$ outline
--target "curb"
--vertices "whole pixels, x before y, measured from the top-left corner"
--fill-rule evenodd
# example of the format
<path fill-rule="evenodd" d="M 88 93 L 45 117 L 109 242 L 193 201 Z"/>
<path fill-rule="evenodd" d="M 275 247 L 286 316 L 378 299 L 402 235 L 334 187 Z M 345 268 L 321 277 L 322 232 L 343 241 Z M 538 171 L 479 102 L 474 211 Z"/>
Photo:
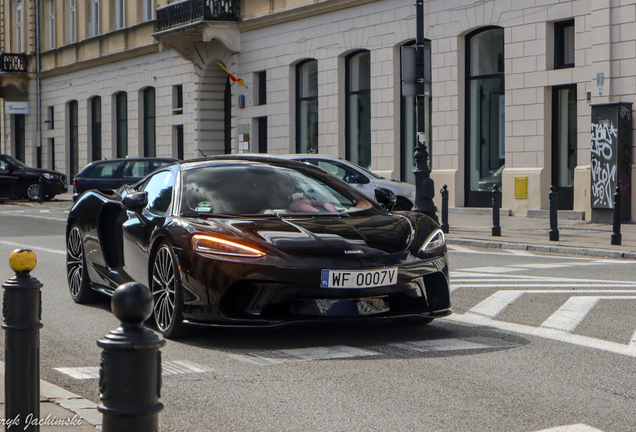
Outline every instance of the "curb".
<path fill-rule="evenodd" d="M 454 244 L 464 246 L 471 246 L 485 248 L 495 248 L 504 249 L 523 250 L 536 252 L 564 254 L 588 256 L 597 257 L 610 258 L 629 259 L 636 260 L 636 253 L 632 252 L 626 252 L 598 249 L 593 249 L 569 246 L 562 246 L 534 245 L 505 242 L 465 239 L 451 239 L 446 237 L 447 244 Z"/>
<path fill-rule="evenodd" d="M 85 421 L 100 431 L 102 428 L 102 415 L 97 409 L 98 405 L 91 401 L 86 399 L 63 388 L 40 379 L 40 403 L 45 402 L 54 403 L 76 414 Z M 4 376 L 5 367 L 5 363 L 0 360 L 0 376 Z"/>

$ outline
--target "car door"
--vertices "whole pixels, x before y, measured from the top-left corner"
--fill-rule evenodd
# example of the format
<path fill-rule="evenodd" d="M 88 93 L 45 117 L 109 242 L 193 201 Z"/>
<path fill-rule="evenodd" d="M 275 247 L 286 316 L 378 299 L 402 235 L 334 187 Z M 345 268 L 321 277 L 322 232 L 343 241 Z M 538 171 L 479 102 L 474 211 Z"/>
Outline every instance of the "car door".
<path fill-rule="evenodd" d="M 112 189 L 117 189 L 120 185 L 120 184 L 117 178 L 119 174 L 122 163 L 121 161 L 110 161 L 106 162 L 101 162 L 94 165 L 86 175 L 86 178 L 79 182 L 85 186 L 82 190 L 91 189 L 105 190 Z"/>
<path fill-rule="evenodd" d="M 145 191 L 148 195 L 148 201 L 146 207 L 139 211 L 127 210 L 127 219 L 122 226 L 123 231 L 124 269 L 129 276 L 135 280 L 148 286 L 148 264 L 150 243 L 156 230 L 163 226 L 173 199 L 174 181 L 175 175 L 169 168 L 155 173 L 137 187 L 137 191 Z"/>
<path fill-rule="evenodd" d="M 19 181 L 19 176 L 12 173 L 10 169 L 13 166 L 3 158 L 0 158 L 0 196 L 11 196 L 15 194 Z"/>

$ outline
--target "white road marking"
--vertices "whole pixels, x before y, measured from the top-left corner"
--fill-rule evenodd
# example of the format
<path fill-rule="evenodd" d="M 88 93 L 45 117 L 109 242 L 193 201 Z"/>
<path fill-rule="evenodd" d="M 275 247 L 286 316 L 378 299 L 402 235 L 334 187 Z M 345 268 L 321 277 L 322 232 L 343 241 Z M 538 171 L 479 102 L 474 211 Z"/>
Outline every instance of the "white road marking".
<path fill-rule="evenodd" d="M 516 300 L 524 294 L 524 291 L 498 291 L 483 301 L 472 308 L 471 308 L 469 312 L 484 315 L 493 318 L 496 316 L 511 303 Z"/>
<path fill-rule="evenodd" d="M 24 218 L 22 217 L 27 217 L 31 218 L 58 221 L 66 223 L 68 219 L 64 218 L 65 219 L 50 217 L 42 216 L 35 214 L 19 213 L 21 214 L 12 214 L 15 212 L 3 212 L 2 215 L 17 217 Z"/>
<path fill-rule="evenodd" d="M 584 297 L 572 297 L 541 325 L 543 327 L 551 328 L 568 332 L 573 332 L 576 328 L 596 305 L 601 300 L 636 300 L 636 296 L 588 296 Z"/>
<path fill-rule="evenodd" d="M 317 347 L 293 349 L 289 349 L 265 351 L 250 353 L 244 355 L 234 354 L 228 354 L 229 356 L 238 360 L 263 366 L 264 365 L 278 364 L 292 362 L 336 359 L 371 356 L 381 354 L 378 352 L 345 346 L 332 346 L 328 347 Z"/>
<path fill-rule="evenodd" d="M 503 249 L 502 249 L 504 251 L 508 253 L 513 255 L 524 256 L 528 256 L 537 257 L 538 255 L 534 253 L 524 250 Z"/>
<path fill-rule="evenodd" d="M 519 346 L 502 340 L 477 337 L 459 339 L 439 339 L 419 341 L 415 341 L 389 344 L 390 346 L 402 349 L 420 352 L 435 352 L 460 350 L 487 349 Z"/>
<path fill-rule="evenodd" d="M 0 241 L 0 244 L 18 248 L 21 248 L 30 249 L 34 251 L 48 252 L 49 253 L 66 255 L 66 251 L 57 250 L 48 248 L 44 248 L 35 246 L 31 246 L 9 241 Z"/>
<path fill-rule="evenodd" d="M 603 432 L 603 431 L 584 424 L 574 424 L 572 425 L 564 426 L 560 426 L 548 429 L 546 429 L 536 432 Z"/>
<path fill-rule="evenodd" d="M 558 330 L 542 327 L 537 327 L 500 321 L 476 314 L 458 314 L 456 313 L 443 319 L 445 319 L 466 324 L 470 324 L 495 328 L 502 330 L 568 343 L 584 347 L 591 348 L 631 357 L 636 357 L 636 350 L 633 345 L 627 345 L 593 338 L 574 334 Z"/>
<path fill-rule="evenodd" d="M 511 267 L 515 267 L 529 269 L 548 269 L 559 268 L 568 267 L 571 265 L 569 264 L 551 264 L 533 263 L 529 263 L 527 264 L 517 264 L 511 265 Z"/>
<path fill-rule="evenodd" d="M 520 271 L 525 270 L 521 268 L 505 267 L 480 267 L 478 268 L 474 268 L 464 269 L 471 272 L 486 273 L 496 273 L 494 274 L 503 273 L 516 271 Z"/>
<path fill-rule="evenodd" d="M 162 376 L 167 376 L 179 374 L 212 372 L 216 369 L 194 363 L 186 360 L 180 361 L 172 361 L 162 362 Z M 99 379 L 99 367 L 77 367 L 73 368 L 69 367 L 62 367 L 60 368 L 53 368 L 56 370 L 75 379 L 83 380 L 88 379 Z"/>
<path fill-rule="evenodd" d="M 525 288 L 539 288 L 543 287 L 568 288 L 586 287 L 588 288 L 597 287 L 601 286 L 605 288 L 616 287 L 627 287 L 622 284 L 602 284 L 597 283 L 593 284 L 583 284 L 561 283 L 546 283 L 544 284 L 523 284 L 522 286 Z M 512 287 L 520 285 L 502 284 L 457 284 L 452 286 L 453 290 L 460 288 L 505 288 Z M 632 284 L 627 286 L 633 286 Z"/>
<path fill-rule="evenodd" d="M 541 327 L 551 328 L 568 332 L 573 332 L 576 328 L 596 305 L 599 301 L 600 297 L 586 296 L 588 297 L 571 297 L 551 316 L 541 324 Z"/>

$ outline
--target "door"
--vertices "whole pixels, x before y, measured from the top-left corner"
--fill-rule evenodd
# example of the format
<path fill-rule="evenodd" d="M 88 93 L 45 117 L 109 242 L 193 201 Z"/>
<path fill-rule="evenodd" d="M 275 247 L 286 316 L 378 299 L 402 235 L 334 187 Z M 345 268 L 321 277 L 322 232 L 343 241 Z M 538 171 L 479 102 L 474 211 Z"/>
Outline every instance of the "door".
<path fill-rule="evenodd" d="M 151 238 L 157 227 L 163 226 L 164 221 L 172 200 L 174 175 L 169 169 L 157 173 L 150 177 L 138 190 L 148 192 L 148 205 L 140 212 L 127 211 L 127 220 L 123 225 L 124 271 L 134 280 L 149 286 L 149 259 Z"/>
<path fill-rule="evenodd" d="M 577 161 L 577 114 L 576 85 L 553 87 L 552 98 L 552 183 L 557 189 L 557 209 L 562 210 L 573 210 L 574 194 L 574 172 Z"/>

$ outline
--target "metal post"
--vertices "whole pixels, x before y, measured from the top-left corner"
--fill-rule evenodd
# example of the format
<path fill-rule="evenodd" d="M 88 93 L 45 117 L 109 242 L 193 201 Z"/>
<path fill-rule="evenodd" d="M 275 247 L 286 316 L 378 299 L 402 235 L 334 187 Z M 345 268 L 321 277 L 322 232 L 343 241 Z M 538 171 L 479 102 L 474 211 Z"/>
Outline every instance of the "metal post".
<path fill-rule="evenodd" d="M 21 431 L 39 432 L 40 428 L 37 421 L 40 417 L 40 338 L 39 332 L 42 327 L 41 320 L 41 283 L 29 274 L 36 266 L 36 255 L 29 249 L 15 249 L 10 256 L 10 267 L 16 274 L 3 285 L 4 290 L 3 309 L 5 337 L 5 419 L 15 421 Z M 5 430 L 9 430 L 12 422 L 5 422 Z"/>
<path fill-rule="evenodd" d="M 611 236 L 611 245 L 621 245 L 622 240 L 622 236 L 620 232 L 621 226 L 621 218 L 622 202 L 622 198 L 620 192 L 620 183 L 615 190 L 613 205 L 613 232 Z"/>
<path fill-rule="evenodd" d="M 501 201 L 500 194 L 501 194 L 498 190 L 498 184 L 494 184 L 492 192 L 492 211 L 493 223 L 491 235 L 494 236 L 501 236 L 500 217 L 500 213 Z"/>
<path fill-rule="evenodd" d="M 441 228 L 444 233 L 449 233 L 448 214 L 448 197 L 449 193 L 447 189 L 447 185 L 445 183 L 440 191 L 442 200 L 442 221 Z"/>
<path fill-rule="evenodd" d="M 142 284 L 131 282 L 119 286 L 115 291 L 111 301 L 111 310 L 120 321 L 122 326 L 97 341 L 97 345 L 103 349 L 101 358 L 99 387 L 101 404 L 97 408 L 103 415 L 102 432 L 158 432 L 158 413 L 163 409 L 163 404 L 159 402 L 161 386 L 161 353 L 158 349 L 165 345 L 165 340 L 152 331 L 143 327 L 142 323 L 149 317 L 152 311 L 153 300 L 149 289 Z"/>
<path fill-rule="evenodd" d="M 434 181 L 430 177 L 431 171 L 428 164 L 429 155 L 426 147 L 425 128 L 425 58 L 424 35 L 424 9 L 423 0 L 417 0 L 416 5 L 416 63 L 417 93 L 416 97 L 417 109 L 417 144 L 414 155 L 415 164 L 416 168 L 414 169 L 416 189 L 416 197 L 414 205 L 414 210 L 426 214 L 437 222 L 436 208 L 433 202 L 434 192 Z"/>
<path fill-rule="evenodd" d="M 39 177 L 38 186 L 38 201 L 40 204 L 43 203 L 45 194 L 45 180 L 43 175 Z"/>
<path fill-rule="evenodd" d="M 550 212 L 550 222 L 549 241 L 559 241 L 558 219 L 557 202 L 557 195 L 556 188 L 553 184 L 550 188 L 549 198 Z"/>

